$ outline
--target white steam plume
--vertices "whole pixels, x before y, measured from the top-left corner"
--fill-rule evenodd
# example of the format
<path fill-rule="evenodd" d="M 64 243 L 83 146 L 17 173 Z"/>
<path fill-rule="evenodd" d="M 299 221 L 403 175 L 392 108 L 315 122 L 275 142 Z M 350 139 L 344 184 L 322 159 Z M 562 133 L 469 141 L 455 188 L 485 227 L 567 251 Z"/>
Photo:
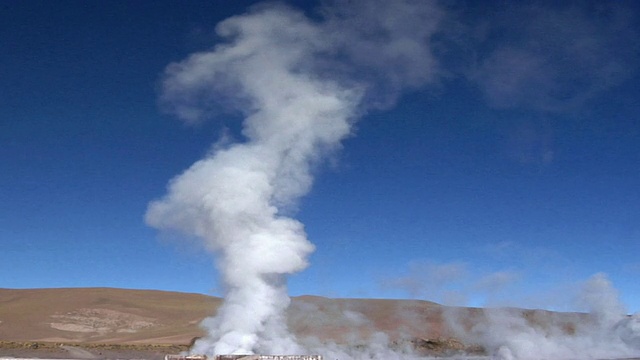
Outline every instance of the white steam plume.
<path fill-rule="evenodd" d="M 527 311 L 511 308 L 485 309 L 471 327 L 468 322 L 469 315 L 464 309 L 448 308 L 446 318 L 455 335 L 467 342 L 480 344 L 495 358 L 500 360 L 577 359 L 597 359 L 634 358 L 640 355 L 640 314 L 628 316 L 624 307 L 619 301 L 616 290 L 604 274 L 596 274 L 582 284 L 576 298 L 579 305 L 589 313 L 553 313 L 539 310 Z"/>
<path fill-rule="evenodd" d="M 201 238 L 215 255 L 225 287 L 224 303 L 214 318 L 206 320 L 207 336 L 196 343 L 191 352 L 208 354 L 243 353 L 294 353 L 303 351 L 285 326 L 284 311 L 290 303 L 286 287 L 286 275 L 300 271 L 307 266 L 307 256 L 315 249 L 307 239 L 301 223 L 284 215 L 281 209 L 308 192 L 312 184 L 312 167 L 327 153 L 339 147 L 341 140 L 350 135 L 353 119 L 367 107 L 389 105 L 403 87 L 419 86 L 432 78 L 434 64 L 427 41 L 435 31 L 439 13 L 429 1 L 363 1 L 344 3 L 324 10 L 325 21 L 313 22 L 302 13 L 283 5 L 266 5 L 255 7 L 247 14 L 230 18 L 217 25 L 217 34 L 229 41 L 206 52 L 198 53 L 167 68 L 163 84 L 162 100 L 165 107 L 188 123 L 195 123 L 210 117 L 220 105 L 242 112 L 244 141 L 215 151 L 172 180 L 166 196 L 150 204 L 146 216 L 147 223 L 156 228 L 177 230 Z"/>

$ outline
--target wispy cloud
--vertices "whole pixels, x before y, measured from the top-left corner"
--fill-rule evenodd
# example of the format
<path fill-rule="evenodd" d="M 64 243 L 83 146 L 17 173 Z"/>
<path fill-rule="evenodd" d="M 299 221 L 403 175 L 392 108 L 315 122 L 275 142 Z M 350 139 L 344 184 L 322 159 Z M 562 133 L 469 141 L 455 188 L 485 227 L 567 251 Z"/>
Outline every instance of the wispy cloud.
<path fill-rule="evenodd" d="M 475 283 L 474 288 L 478 290 L 483 292 L 494 293 L 502 290 L 509 285 L 512 284 L 520 279 L 521 275 L 514 271 L 508 271 L 500 271 L 486 275 L 482 277 Z"/>
<path fill-rule="evenodd" d="M 521 274 L 512 270 L 503 270 L 495 272 L 481 271 L 472 264 L 461 262 L 440 263 L 424 260 L 410 263 L 405 273 L 399 276 L 381 279 L 380 284 L 383 289 L 405 291 L 410 297 L 439 302 L 448 305 L 454 305 L 458 306 L 469 305 L 470 301 L 482 298 L 491 305 L 499 303 L 497 295 L 520 280 Z"/>
<path fill-rule="evenodd" d="M 414 261 L 408 265 L 406 272 L 402 275 L 397 277 L 387 277 L 380 280 L 381 288 L 391 290 L 400 290 L 406 292 L 410 297 L 418 298 L 450 304 L 458 305 L 467 302 L 466 293 L 462 289 L 468 280 L 469 274 L 466 264 L 461 262 L 443 263 L 437 263 L 429 261 Z"/>
<path fill-rule="evenodd" d="M 636 69 L 639 52 L 637 28 L 633 27 L 634 13 L 624 2 L 600 2 L 596 3 L 571 3 L 562 5 L 542 3 L 510 4 L 508 11 L 495 11 L 482 25 L 483 31 L 478 36 L 480 40 L 475 64 L 469 75 L 493 106 L 501 108 L 524 108 L 548 112 L 564 112 L 577 110 L 592 98 L 628 79 Z"/>

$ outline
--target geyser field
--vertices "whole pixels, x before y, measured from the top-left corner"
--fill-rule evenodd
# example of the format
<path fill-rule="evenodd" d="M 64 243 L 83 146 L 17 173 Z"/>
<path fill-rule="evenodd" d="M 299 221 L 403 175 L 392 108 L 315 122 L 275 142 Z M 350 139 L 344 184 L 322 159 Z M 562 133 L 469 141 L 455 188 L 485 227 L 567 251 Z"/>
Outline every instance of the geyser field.
<path fill-rule="evenodd" d="M 223 135 L 207 155 L 170 181 L 166 195 L 150 203 L 145 218 L 150 227 L 178 232 L 200 239 L 213 256 L 224 287 L 224 301 L 216 315 L 202 323 L 208 334 L 194 343 L 191 354 L 322 354 L 327 359 L 409 359 L 421 357 L 410 349 L 390 345 L 401 340 L 384 332 L 362 333 L 351 339 L 352 346 L 294 336 L 287 324 L 287 310 L 291 303 L 287 288 L 287 277 L 307 268 L 315 245 L 307 237 L 303 224 L 294 217 L 297 203 L 311 190 L 316 173 L 323 168 L 327 158 L 336 158 L 344 140 L 356 134 L 355 125 L 365 114 L 390 110 L 402 94 L 427 88 L 435 90 L 450 78 L 479 83 L 494 106 L 523 106 L 550 113 L 578 106 L 594 91 L 600 91 L 602 79 L 590 75 L 592 68 L 613 65 L 599 55 L 606 45 L 560 53 L 568 59 L 588 53 L 592 62 L 586 67 L 557 75 L 570 83 L 584 82 L 587 90 L 577 90 L 572 86 L 556 89 L 553 80 L 527 74 L 517 77 L 507 65 L 521 60 L 523 69 L 535 70 L 535 64 L 526 64 L 527 55 L 499 47 L 481 73 L 469 74 L 469 59 L 457 58 L 468 52 L 467 46 L 473 37 L 461 35 L 468 30 L 438 1 L 326 1 L 312 14 L 283 3 L 261 3 L 216 25 L 218 43 L 209 50 L 194 53 L 185 59 L 168 65 L 161 80 L 161 107 L 191 125 L 228 114 L 243 118 L 240 133 Z M 629 316 L 617 298 L 615 289 L 605 275 L 597 274 L 585 281 L 578 294 L 591 313 L 570 323 L 560 321 L 538 326 L 520 313 L 507 309 L 486 311 L 481 322 L 470 322 L 469 314 L 451 309 L 443 315 L 454 336 L 466 344 L 480 344 L 496 359 L 569 359 L 631 357 L 640 355 L 640 315 Z M 367 323 L 358 312 L 343 312 L 346 322 Z M 521 91 L 519 81 L 532 80 L 534 90 Z M 567 44 L 549 41 L 553 49 L 564 49 Z M 314 316 L 311 308 L 302 314 Z M 586 39 L 578 32 L 575 39 Z M 554 88 L 543 93 L 546 86 Z"/>

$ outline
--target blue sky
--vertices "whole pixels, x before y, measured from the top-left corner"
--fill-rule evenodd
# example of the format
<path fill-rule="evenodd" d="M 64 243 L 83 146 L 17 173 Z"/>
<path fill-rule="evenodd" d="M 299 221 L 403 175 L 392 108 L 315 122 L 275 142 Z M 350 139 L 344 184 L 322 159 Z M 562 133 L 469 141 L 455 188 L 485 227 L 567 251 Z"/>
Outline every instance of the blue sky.
<path fill-rule="evenodd" d="M 317 167 L 314 188 L 300 200 L 292 215 L 304 223 L 309 240 L 317 246 L 308 269 L 290 278 L 290 293 L 342 297 L 420 298 L 447 303 L 473 305 L 502 304 L 566 309 L 573 307 L 566 293 L 595 273 L 606 272 L 631 312 L 640 311 L 640 202 L 640 80 L 638 72 L 638 5 L 631 1 L 614 2 L 577 2 L 560 6 L 545 2 L 504 6 L 461 3 L 442 7 L 446 19 L 432 49 L 438 62 L 438 78 L 423 87 L 404 89 L 401 97 L 379 109 L 370 109 L 357 123 L 341 149 Z M 239 138 L 240 117 L 222 112 L 210 121 L 190 127 L 158 107 L 161 77 L 166 66 L 221 42 L 214 29 L 217 22 L 242 13 L 254 2 L 188 1 L 131 2 L 25 1 L 0 4 L 0 246 L 0 287 L 13 288 L 110 286 L 220 294 L 213 261 L 196 240 L 156 231 L 145 224 L 144 215 L 149 202 L 164 195 L 168 181 L 205 155 L 225 131 Z M 316 17 L 316 2 L 289 2 Z"/>

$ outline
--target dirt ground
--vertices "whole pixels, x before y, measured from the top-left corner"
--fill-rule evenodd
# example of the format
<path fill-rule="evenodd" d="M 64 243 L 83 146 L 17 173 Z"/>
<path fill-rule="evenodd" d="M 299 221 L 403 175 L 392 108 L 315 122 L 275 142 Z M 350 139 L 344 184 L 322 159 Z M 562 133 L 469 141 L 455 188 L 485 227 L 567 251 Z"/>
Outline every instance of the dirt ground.
<path fill-rule="evenodd" d="M 189 350 L 189 345 L 149 344 L 117 344 L 71 343 L 36 342 L 18 342 L 0 341 L 0 359 L 13 358 L 65 359 L 122 360 L 142 359 L 147 360 L 164 360 L 164 356 L 168 354 L 177 354 Z M 416 339 L 410 342 L 417 354 L 427 356 L 444 356 L 463 351 L 471 355 L 481 355 L 484 351 L 471 347 L 465 348 L 462 343 L 452 340 L 428 340 Z M 403 347 L 408 344 L 396 343 L 396 346 Z"/>
<path fill-rule="evenodd" d="M 0 358 L 29 358 L 52 359 L 90 359 L 101 360 L 130 359 L 163 360 L 166 354 L 177 354 L 188 349 L 188 345 L 141 344 L 137 345 L 97 344 L 73 344 L 57 343 L 35 342 L 0 342 Z"/>

